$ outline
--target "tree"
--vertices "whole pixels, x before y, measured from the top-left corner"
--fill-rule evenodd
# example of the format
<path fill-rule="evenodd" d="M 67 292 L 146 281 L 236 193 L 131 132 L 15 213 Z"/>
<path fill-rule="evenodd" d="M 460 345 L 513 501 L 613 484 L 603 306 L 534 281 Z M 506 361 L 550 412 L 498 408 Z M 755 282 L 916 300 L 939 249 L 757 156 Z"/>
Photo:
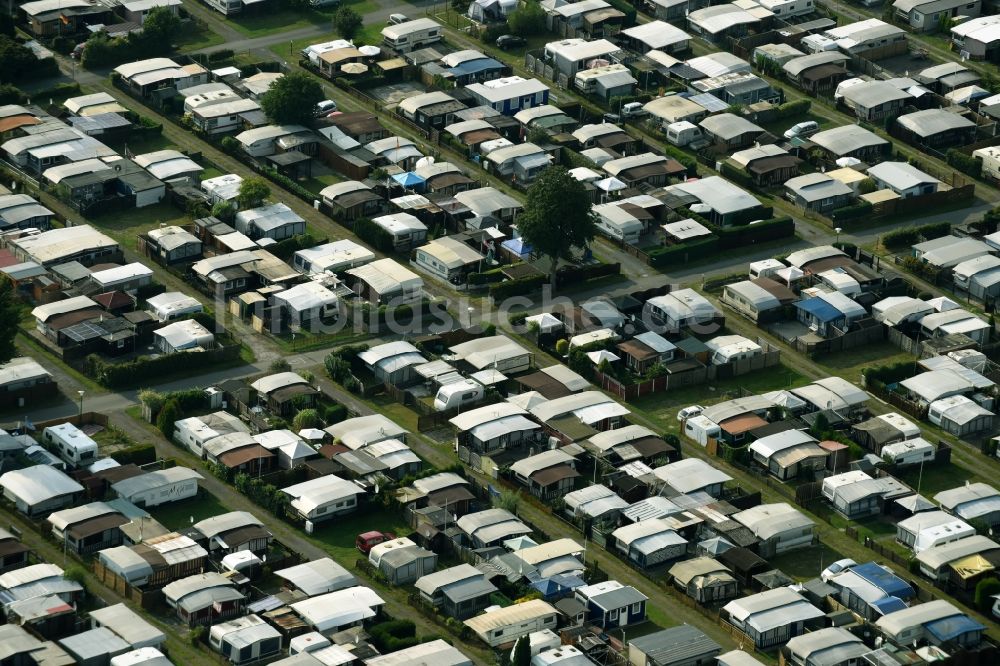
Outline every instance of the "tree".
<path fill-rule="evenodd" d="M 987 578 L 978 582 L 975 589 L 975 604 L 984 613 L 988 612 L 993 602 L 993 596 L 1000 593 L 1000 580 L 993 578 Z"/>
<path fill-rule="evenodd" d="M 511 656 L 511 662 L 512 666 L 530 666 L 532 657 L 531 651 L 530 640 L 528 636 L 522 636 L 516 643 Z"/>
<path fill-rule="evenodd" d="M 546 169 L 528 190 L 524 209 L 518 220 L 520 231 L 527 241 L 540 253 L 550 258 L 551 263 L 550 280 L 554 291 L 556 283 L 556 269 L 559 258 L 568 258 L 572 249 L 584 245 L 593 238 L 596 232 L 597 216 L 591 211 L 591 202 L 582 182 L 577 180 L 562 166 L 553 166 Z"/>
<path fill-rule="evenodd" d="M 150 48 L 157 52 L 162 52 L 168 49 L 173 39 L 178 33 L 181 27 L 181 23 L 178 16 L 165 7 L 153 7 L 147 14 L 143 22 L 141 40 Z"/>
<path fill-rule="evenodd" d="M 34 73 L 34 67 L 38 60 L 32 51 L 12 38 L 5 35 L 0 35 L 0 71 L 4 72 L 6 82 L 30 79 Z"/>
<path fill-rule="evenodd" d="M 270 190 L 266 182 L 261 177 L 250 177 L 243 180 L 240 185 L 237 198 L 241 208 L 245 209 L 260 206 L 270 195 Z"/>
<path fill-rule="evenodd" d="M 508 15 L 507 21 L 511 33 L 517 35 L 524 37 L 541 34 L 546 31 L 546 16 L 544 11 L 538 2 L 532 2 L 530 1 L 525 3 Z"/>
<path fill-rule="evenodd" d="M 333 19 L 333 24 L 334 28 L 339 35 L 345 39 L 352 39 L 362 27 L 363 21 L 361 16 L 353 8 L 346 6 L 342 6 L 335 13 Z"/>
<path fill-rule="evenodd" d="M 170 399 L 164 405 L 157 418 L 157 427 L 164 436 L 170 441 L 173 435 L 175 422 L 183 417 L 180 406 L 176 399 Z"/>
<path fill-rule="evenodd" d="M 320 426 L 321 422 L 318 413 L 314 408 L 300 410 L 295 416 L 292 423 L 293 429 L 297 432 L 307 428 L 316 428 Z"/>
<path fill-rule="evenodd" d="M 7 276 L 1 276 L 0 281 L 0 363 L 5 363 L 16 355 L 15 338 L 18 332 L 18 325 L 21 315 L 19 302 L 13 284 Z"/>
<path fill-rule="evenodd" d="M 302 124 L 313 117 L 317 104 L 325 98 L 320 82 L 306 72 L 292 72 L 276 80 L 260 99 L 261 108 L 273 122 L 279 124 Z"/>

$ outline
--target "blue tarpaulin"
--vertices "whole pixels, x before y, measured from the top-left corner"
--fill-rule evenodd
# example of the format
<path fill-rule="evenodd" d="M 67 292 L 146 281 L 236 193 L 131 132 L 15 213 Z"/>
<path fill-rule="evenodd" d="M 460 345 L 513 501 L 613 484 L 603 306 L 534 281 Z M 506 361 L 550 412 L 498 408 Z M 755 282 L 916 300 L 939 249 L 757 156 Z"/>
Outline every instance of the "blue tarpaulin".
<path fill-rule="evenodd" d="M 808 299 L 795 303 L 796 307 L 807 312 L 819 321 L 825 323 L 832 322 L 845 316 L 844 314 L 824 299 L 817 297 L 813 297 Z"/>
<path fill-rule="evenodd" d="M 934 621 L 926 624 L 925 629 L 940 642 L 945 642 L 954 640 L 966 634 L 985 630 L 985 627 L 968 616 L 962 614 Z"/>
<path fill-rule="evenodd" d="M 888 596 L 895 597 L 904 600 L 911 598 L 915 595 L 915 591 L 907 582 L 873 562 L 863 564 L 852 567 L 851 571 L 881 590 Z"/>
<path fill-rule="evenodd" d="M 425 180 L 412 172 L 404 172 L 406 173 L 392 175 L 392 178 L 400 185 L 405 188 L 409 188 L 413 189 L 420 188 L 424 185 Z"/>

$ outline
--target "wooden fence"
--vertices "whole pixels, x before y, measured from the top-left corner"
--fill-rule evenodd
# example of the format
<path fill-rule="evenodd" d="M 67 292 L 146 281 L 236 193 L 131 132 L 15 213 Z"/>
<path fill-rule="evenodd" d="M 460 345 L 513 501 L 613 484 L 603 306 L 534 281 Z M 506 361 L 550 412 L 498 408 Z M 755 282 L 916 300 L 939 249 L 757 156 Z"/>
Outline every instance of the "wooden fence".
<path fill-rule="evenodd" d="M 652 393 L 707 383 L 719 379 L 728 379 L 778 365 L 780 361 L 780 350 L 772 348 L 757 356 L 747 359 L 740 359 L 726 364 L 703 366 L 686 371 L 659 377 L 630 385 L 624 384 L 614 377 L 595 371 L 594 382 L 603 389 L 626 401 L 633 400 Z"/>
<path fill-rule="evenodd" d="M 850 331 L 838 336 L 815 341 L 805 340 L 800 337 L 795 339 L 794 344 L 796 351 L 812 356 L 825 355 L 880 342 L 885 339 L 885 327 L 872 321 L 872 325 Z"/>

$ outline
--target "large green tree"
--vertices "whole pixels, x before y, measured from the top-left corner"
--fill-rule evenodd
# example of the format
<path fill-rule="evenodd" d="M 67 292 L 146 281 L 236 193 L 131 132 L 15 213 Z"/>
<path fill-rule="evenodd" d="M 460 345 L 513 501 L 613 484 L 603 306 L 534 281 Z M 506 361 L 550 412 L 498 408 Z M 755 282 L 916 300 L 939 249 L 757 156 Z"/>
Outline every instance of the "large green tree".
<path fill-rule="evenodd" d="M 546 169 L 528 190 L 524 210 L 518 218 L 518 227 L 525 238 L 536 251 L 551 259 L 551 285 L 555 288 L 557 263 L 560 258 L 569 258 L 572 250 L 583 246 L 595 236 L 597 219 L 591 208 L 591 202 L 583 183 L 574 178 L 566 169 L 560 166 L 553 166 Z"/>
<path fill-rule="evenodd" d="M 0 76 L 5 82 L 28 80 L 32 78 L 38 60 L 32 51 L 12 38 L 5 35 L 0 35 Z"/>
<path fill-rule="evenodd" d="M 363 21 L 361 16 L 353 8 L 346 6 L 342 6 L 335 13 L 333 19 L 333 24 L 336 31 L 339 35 L 345 39 L 352 39 L 362 27 Z"/>
<path fill-rule="evenodd" d="M 0 363 L 5 363 L 14 357 L 17 353 L 15 341 L 21 316 L 21 310 L 18 298 L 13 283 L 5 276 L 1 276 L 0 281 Z"/>
<path fill-rule="evenodd" d="M 148 13 L 143 22 L 141 40 L 146 43 L 154 52 L 166 52 L 170 47 L 171 41 L 180 32 L 181 22 L 177 15 L 165 7 L 154 7 Z"/>
<path fill-rule="evenodd" d="M 279 124 L 301 124 L 313 117 L 317 103 L 324 99 L 324 93 L 318 80 L 309 74 L 302 72 L 293 72 L 283 76 L 275 81 L 260 99 L 261 108 L 273 122 Z"/>
<path fill-rule="evenodd" d="M 529 0 L 508 15 L 507 22 L 511 33 L 524 37 L 542 34 L 546 31 L 546 15 L 539 3 Z"/>
<path fill-rule="evenodd" d="M 266 182 L 260 177 L 253 176 L 245 179 L 241 182 L 237 196 L 237 199 L 242 209 L 254 208 L 262 205 L 270 195 L 270 189 Z"/>

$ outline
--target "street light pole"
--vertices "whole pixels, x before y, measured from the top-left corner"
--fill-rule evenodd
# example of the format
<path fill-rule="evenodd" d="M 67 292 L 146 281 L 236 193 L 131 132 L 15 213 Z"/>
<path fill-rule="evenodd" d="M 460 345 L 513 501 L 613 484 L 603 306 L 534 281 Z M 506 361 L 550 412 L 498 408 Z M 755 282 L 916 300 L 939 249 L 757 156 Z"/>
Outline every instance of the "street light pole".
<path fill-rule="evenodd" d="M 84 390 L 78 390 L 79 400 L 79 415 L 82 420 L 83 408 L 83 403 L 85 392 Z"/>
<path fill-rule="evenodd" d="M 835 247 L 839 247 L 839 240 L 842 229 L 841 227 L 837 227 L 835 228 L 836 236 L 836 240 Z"/>

